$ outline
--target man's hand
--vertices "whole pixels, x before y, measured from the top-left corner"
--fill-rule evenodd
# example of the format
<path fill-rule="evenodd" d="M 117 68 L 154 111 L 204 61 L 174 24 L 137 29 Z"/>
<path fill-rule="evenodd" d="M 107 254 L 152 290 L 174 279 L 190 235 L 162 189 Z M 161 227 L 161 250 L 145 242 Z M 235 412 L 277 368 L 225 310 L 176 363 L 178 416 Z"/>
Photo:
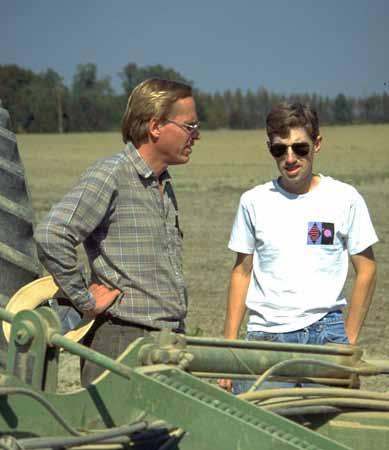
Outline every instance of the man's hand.
<path fill-rule="evenodd" d="M 96 303 L 95 308 L 91 310 L 86 311 L 83 313 L 84 317 L 89 318 L 93 318 L 105 311 L 114 301 L 121 292 L 120 290 L 116 289 L 108 289 L 105 285 L 96 283 L 92 283 L 89 287 L 89 292 L 94 296 Z"/>
<path fill-rule="evenodd" d="M 217 382 L 219 386 L 220 387 L 228 392 L 232 393 L 232 380 L 230 379 L 218 379 Z"/>

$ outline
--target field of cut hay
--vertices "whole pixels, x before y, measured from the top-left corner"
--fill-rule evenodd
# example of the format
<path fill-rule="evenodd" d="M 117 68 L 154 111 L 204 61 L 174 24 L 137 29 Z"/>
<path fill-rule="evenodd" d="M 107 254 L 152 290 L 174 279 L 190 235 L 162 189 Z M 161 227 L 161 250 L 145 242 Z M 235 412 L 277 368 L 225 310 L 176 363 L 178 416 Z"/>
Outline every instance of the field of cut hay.
<path fill-rule="evenodd" d="M 178 199 L 185 242 L 185 271 L 189 294 L 188 330 L 191 334 L 217 336 L 222 334 L 229 274 L 235 257 L 227 248 L 230 230 L 241 193 L 253 186 L 266 181 L 277 174 L 274 164 L 266 150 L 264 130 L 252 131 L 224 131 L 202 132 L 201 139 L 195 146 L 190 162 L 186 165 L 171 168 Z M 389 340 L 389 253 L 388 246 L 389 220 L 389 160 L 388 156 L 389 126 L 385 125 L 370 126 L 331 127 L 321 129 L 324 139 L 322 149 L 315 162 L 316 172 L 327 174 L 352 184 L 359 190 L 366 200 L 381 241 L 374 247 L 379 266 L 379 274 L 375 297 L 362 333 L 360 344 L 366 350 L 369 357 L 389 357 L 387 349 Z M 95 134 L 42 135 L 18 135 L 18 141 L 31 191 L 35 213 L 38 220 L 44 215 L 55 201 L 59 200 L 86 167 L 93 161 L 119 151 L 122 147 L 119 133 Z"/>

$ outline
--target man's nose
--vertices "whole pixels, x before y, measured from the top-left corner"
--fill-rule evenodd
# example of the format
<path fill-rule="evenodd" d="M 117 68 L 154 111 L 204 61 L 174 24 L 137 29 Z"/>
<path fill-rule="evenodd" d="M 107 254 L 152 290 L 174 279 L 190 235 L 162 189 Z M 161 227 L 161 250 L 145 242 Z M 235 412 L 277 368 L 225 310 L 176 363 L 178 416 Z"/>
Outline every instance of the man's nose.
<path fill-rule="evenodd" d="M 293 151 L 291 146 L 290 145 L 287 149 L 286 156 L 286 162 L 290 163 L 295 161 L 296 160 L 296 156 L 294 152 Z"/>

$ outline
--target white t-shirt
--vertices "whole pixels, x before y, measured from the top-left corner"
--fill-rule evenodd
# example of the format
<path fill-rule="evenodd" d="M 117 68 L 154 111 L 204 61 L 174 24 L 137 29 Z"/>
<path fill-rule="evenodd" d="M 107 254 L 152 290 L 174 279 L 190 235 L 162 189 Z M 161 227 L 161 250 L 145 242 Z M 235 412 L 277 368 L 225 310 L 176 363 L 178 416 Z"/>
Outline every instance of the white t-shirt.
<path fill-rule="evenodd" d="M 347 303 L 343 291 L 348 269 L 348 255 L 357 254 L 378 241 L 364 200 L 354 187 L 321 174 L 320 183 L 310 192 L 300 195 L 290 193 L 282 189 L 276 180 L 255 187 L 242 195 L 232 231 L 228 247 L 235 252 L 253 254 L 253 269 L 246 301 L 246 305 L 249 310 L 248 331 L 286 332 L 298 330 L 316 322 L 331 310 L 340 309 Z"/>

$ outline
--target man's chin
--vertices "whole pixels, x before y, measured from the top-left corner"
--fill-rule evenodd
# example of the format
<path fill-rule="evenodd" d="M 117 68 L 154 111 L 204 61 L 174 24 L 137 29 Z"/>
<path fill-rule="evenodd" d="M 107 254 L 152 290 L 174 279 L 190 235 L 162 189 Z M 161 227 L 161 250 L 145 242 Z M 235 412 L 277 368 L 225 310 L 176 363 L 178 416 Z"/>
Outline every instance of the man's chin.
<path fill-rule="evenodd" d="M 179 159 L 175 159 L 174 161 L 169 162 L 169 164 L 170 166 L 175 165 L 186 164 L 190 159 L 190 155 L 188 154 L 184 155 L 184 153 Z"/>

